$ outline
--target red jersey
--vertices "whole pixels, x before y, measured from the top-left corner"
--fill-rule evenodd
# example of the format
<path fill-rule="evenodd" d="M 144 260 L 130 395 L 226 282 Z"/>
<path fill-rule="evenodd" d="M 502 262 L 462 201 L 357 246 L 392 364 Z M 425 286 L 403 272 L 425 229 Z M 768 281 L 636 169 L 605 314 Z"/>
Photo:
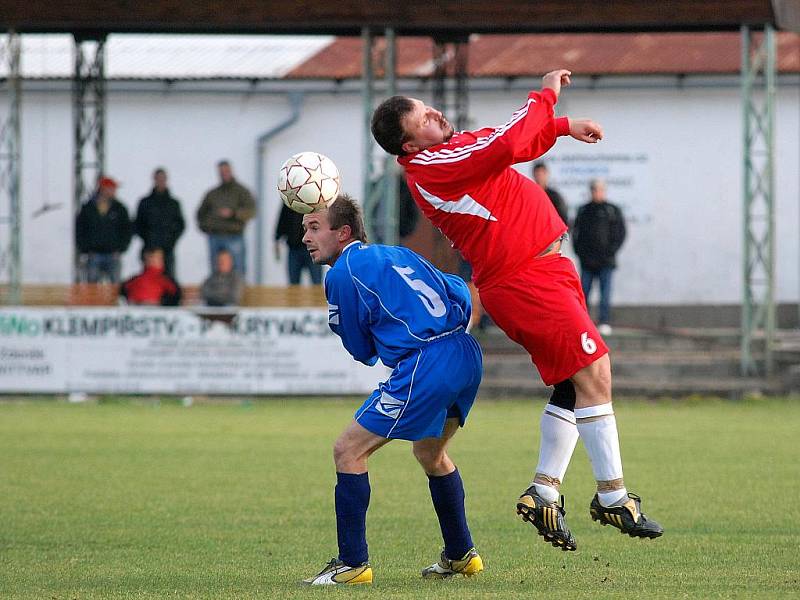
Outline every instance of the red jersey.
<path fill-rule="evenodd" d="M 121 294 L 132 304 L 167 305 L 177 304 L 179 297 L 179 289 L 176 283 L 160 269 L 153 267 L 146 267 L 142 273 L 128 280 L 122 284 Z"/>
<path fill-rule="evenodd" d="M 553 90 L 546 89 L 541 92 L 530 92 L 526 102 L 503 126 L 455 133 L 449 141 L 416 153 L 399 157 L 398 162 L 405 169 L 408 185 L 417 204 L 430 221 L 444 233 L 472 266 L 476 286 L 484 289 L 496 284 L 541 253 L 567 229 L 545 192 L 534 182 L 513 169 L 510 165 L 535 159 L 552 147 L 557 137 L 569 133 L 568 118 L 555 118 L 553 107 L 557 99 Z"/>

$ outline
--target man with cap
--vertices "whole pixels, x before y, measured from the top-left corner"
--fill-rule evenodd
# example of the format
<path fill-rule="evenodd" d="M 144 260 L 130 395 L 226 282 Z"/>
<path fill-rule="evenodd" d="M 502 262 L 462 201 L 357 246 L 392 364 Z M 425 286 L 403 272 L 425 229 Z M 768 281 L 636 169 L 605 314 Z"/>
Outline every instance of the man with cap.
<path fill-rule="evenodd" d="M 97 189 L 82 206 L 76 220 L 76 244 L 79 256 L 79 278 L 81 282 L 96 283 L 104 281 L 111 283 L 118 283 L 120 279 L 121 254 L 127 250 L 132 236 L 132 227 L 126 207 L 114 197 L 119 183 L 110 177 L 104 176 L 98 180 Z"/>

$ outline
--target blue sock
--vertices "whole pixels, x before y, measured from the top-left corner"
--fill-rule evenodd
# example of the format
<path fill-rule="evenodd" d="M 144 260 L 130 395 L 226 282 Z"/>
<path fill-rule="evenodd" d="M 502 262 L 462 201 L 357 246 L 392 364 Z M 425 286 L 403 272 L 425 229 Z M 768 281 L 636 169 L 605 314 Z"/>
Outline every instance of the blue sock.
<path fill-rule="evenodd" d="M 441 531 L 445 546 L 445 556 L 452 560 L 461 559 L 473 546 L 471 535 L 467 525 L 464 502 L 465 495 L 461 478 L 458 469 L 445 476 L 429 476 L 429 485 L 432 501 L 439 520 Z"/>
<path fill-rule="evenodd" d="M 358 474 L 337 473 L 337 483 L 335 487 L 335 506 L 337 525 L 337 532 L 339 551 L 339 559 L 349 566 L 358 566 L 368 561 L 368 551 L 366 537 L 366 515 L 370 498 L 370 487 L 368 473 Z"/>

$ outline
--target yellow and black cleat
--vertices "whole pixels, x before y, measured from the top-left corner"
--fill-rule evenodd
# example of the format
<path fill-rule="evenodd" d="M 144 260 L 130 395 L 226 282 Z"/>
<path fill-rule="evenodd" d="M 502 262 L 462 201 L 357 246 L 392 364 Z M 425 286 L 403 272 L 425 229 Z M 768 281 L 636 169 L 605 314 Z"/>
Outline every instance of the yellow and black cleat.
<path fill-rule="evenodd" d="M 590 513 L 593 520 L 599 522 L 603 525 L 611 525 L 617 528 L 624 534 L 634 537 L 653 539 L 662 536 L 664 529 L 657 522 L 648 519 L 640 510 L 641 499 L 638 495 L 629 493 L 627 501 L 621 505 L 608 507 L 601 505 L 596 494 L 592 500 L 590 506 Z"/>
<path fill-rule="evenodd" d="M 457 575 L 461 575 L 467 577 L 471 577 L 481 572 L 484 568 L 482 559 L 473 546 L 460 560 L 454 560 L 448 559 L 442 550 L 440 561 L 422 570 L 421 574 L 424 579 L 445 579 Z"/>
<path fill-rule="evenodd" d="M 336 558 L 332 558 L 330 562 L 316 575 L 306 579 L 301 583 L 309 585 L 340 585 L 371 584 L 373 580 L 373 576 L 371 566 L 367 563 L 354 567 L 348 566 L 340 560 Z"/>
<path fill-rule="evenodd" d="M 520 497 L 517 503 L 517 514 L 521 515 L 522 519 L 532 524 L 536 529 L 539 535 L 543 537 L 545 541 L 564 551 L 575 551 L 577 547 L 576 541 L 566 526 L 563 495 L 561 499 L 561 504 L 547 502 L 537 494 L 532 484 Z"/>

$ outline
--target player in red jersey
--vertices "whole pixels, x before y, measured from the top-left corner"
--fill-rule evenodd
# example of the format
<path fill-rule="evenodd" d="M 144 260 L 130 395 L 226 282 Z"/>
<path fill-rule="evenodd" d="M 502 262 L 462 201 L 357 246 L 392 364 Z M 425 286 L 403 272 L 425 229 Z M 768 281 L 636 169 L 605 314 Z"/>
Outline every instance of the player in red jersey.
<path fill-rule="evenodd" d="M 546 541 L 565 550 L 575 550 L 576 544 L 564 521 L 563 499 L 558 504 L 560 487 L 579 436 L 584 440 L 597 484 L 597 493 L 589 504 L 592 519 L 614 526 L 633 537 L 654 538 L 664 533 L 662 527 L 641 513 L 639 496 L 628 493 L 624 483 L 617 429 L 611 399 L 611 371 L 608 350 L 588 313 L 579 278 L 571 261 L 559 253 L 567 228 L 541 187 L 512 168 L 512 164 L 534 160 L 553 146 L 559 136 L 569 136 L 586 143 L 596 143 L 604 136 L 601 127 L 593 121 L 554 117 L 554 108 L 562 87 L 570 84 L 570 72 L 562 69 L 545 74 L 541 91 L 531 91 L 524 105 L 502 126 L 457 133 L 441 112 L 419 100 L 399 95 L 386 100 L 374 111 L 371 129 L 375 140 L 404 167 L 408 185 L 419 208 L 453 243 L 473 267 L 474 280 L 486 313 L 515 341 L 526 347 L 544 382 L 555 387 L 541 418 L 541 442 L 539 460 L 533 481 L 517 502 L 517 512 L 533 525 Z"/>

